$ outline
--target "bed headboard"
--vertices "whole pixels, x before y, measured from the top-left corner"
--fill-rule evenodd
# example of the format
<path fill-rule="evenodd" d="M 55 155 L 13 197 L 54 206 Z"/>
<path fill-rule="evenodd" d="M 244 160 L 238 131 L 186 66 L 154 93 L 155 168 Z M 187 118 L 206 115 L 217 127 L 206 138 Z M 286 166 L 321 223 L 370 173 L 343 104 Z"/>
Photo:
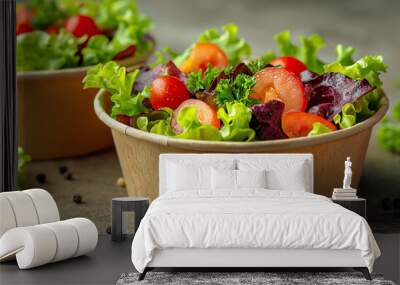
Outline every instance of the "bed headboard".
<path fill-rule="evenodd" d="M 159 194 L 161 195 L 166 192 L 167 172 L 167 165 L 169 161 L 186 161 L 192 162 L 199 161 L 199 163 L 204 161 L 211 165 L 221 159 L 225 161 L 228 160 L 236 161 L 242 158 L 248 159 L 253 157 L 258 160 L 284 160 L 288 161 L 299 162 L 304 161 L 307 166 L 307 176 L 309 188 L 305 190 L 308 192 L 313 193 L 314 176 L 313 173 L 313 155 L 308 153 L 302 154 L 281 154 L 255 153 L 249 154 L 245 153 L 239 154 L 224 154 L 210 153 L 194 154 L 171 153 L 167 154 L 161 154 L 159 160 Z"/>

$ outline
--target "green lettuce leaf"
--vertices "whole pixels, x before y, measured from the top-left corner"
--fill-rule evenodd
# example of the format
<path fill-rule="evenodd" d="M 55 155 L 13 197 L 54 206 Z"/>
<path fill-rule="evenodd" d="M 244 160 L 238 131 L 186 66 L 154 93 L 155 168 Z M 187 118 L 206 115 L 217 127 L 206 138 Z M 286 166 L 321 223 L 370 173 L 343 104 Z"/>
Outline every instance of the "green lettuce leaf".
<path fill-rule="evenodd" d="M 207 30 L 200 35 L 198 41 L 199 43 L 206 42 L 217 44 L 225 53 L 227 56 L 230 64 L 236 64 L 241 62 L 245 58 L 249 57 L 251 54 L 251 48 L 249 44 L 242 38 L 238 38 L 238 27 L 233 24 L 227 24 L 222 27 L 223 32 L 224 33 L 220 34 L 217 29 L 213 28 Z"/>
<path fill-rule="evenodd" d="M 224 79 L 220 80 L 215 89 L 215 100 L 216 104 L 220 107 L 224 106 L 228 102 L 240 102 L 248 106 L 253 105 L 259 101 L 252 99 L 248 98 L 253 92 L 252 88 L 254 87 L 256 83 L 253 77 L 243 73 L 241 73 L 233 79 Z"/>
<path fill-rule="evenodd" d="M 111 117 L 121 114 L 129 116 L 134 116 L 146 112 L 147 110 L 142 101 L 148 96 L 148 90 L 146 89 L 134 96 L 132 94 L 132 88 L 139 71 L 138 69 L 128 74 L 125 67 L 121 67 L 115 62 L 111 61 L 105 64 L 99 64 L 96 66 L 89 69 L 83 81 L 84 85 L 84 89 L 89 88 L 102 88 L 111 93 L 111 100 L 113 104 L 111 112 Z"/>
<path fill-rule="evenodd" d="M 282 56 L 291 56 L 295 57 L 301 61 L 306 65 L 309 70 L 320 74 L 324 71 L 323 67 L 324 65 L 322 61 L 318 59 L 318 54 L 319 50 L 325 46 L 325 42 L 323 38 L 316 34 L 311 35 L 307 37 L 303 36 L 299 37 L 300 43 L 299 47 L 291 42 L 291 35 L 290 31 L 286 30 L 274 36 L 275 41 Z"/>
<path fill-rule="evenodd" d="M 157 134 L 171 136 L 175 135 L 171 127 L 171 122 L 173 115 L 173 110 L 169 108 L 161 108 L 158 110 L 150 113 L 139 117 L 136 121 L 136 127 L 141 130 Z"/>
<path fill-rule="evenodd" d="M 381 124 L 377 131 L 377 139 L 380 146 L 385 150 L 396 153 L 400 153 L 400 102 L 397 102 L 394 106 L 392 110 L 391 117 L 386 117 L 383 119 Z"/>
<path fill-rule="evenodd" d="M 323 66 L 324 72 L 338 72 L 343 74 L 355 80 L 367 79 L 370 84 L 375 87 L 382 87 L 382 82 L 379 76 L 381 72 L 386 72 L 387 66 L 383 62 L 383 57 L 379 55 L 377 56 L 366 56 L 360 59 L 351 65 L 345 66 L 338 62 L 334 62 Z"/>
<path fill-rule="evenodd" d="M 347 128 L 351 127 L 357 123 L 357 113 L 355 108 L 353 104 L 352 103 L 348 103 L 344 105 L 343 105 L 341 113 L 337 114 L 333 117 L 333 120 L 335 124 L 340 126 L 341 129 Z"/>
<path fill-rule="evenodd" d="M 352 57 L 355 51 L 355 49 L 354 48 L 350 46 L 346 47 L 341 44 L 338 44 L 335 51 L 337 59 L 334 61 L 344 66 L 352 65 L 354 62 L 353 58 Z"/>
<path fill-rule="evenodd" d="M 79 57 L 75 54 L 77 53 L 79 44 L 83 43 L 86 37 L 78 39 L 75 38 L 69 33 L 62 29 L 58 35 L 50 35 L 46 32 L 38 31 L 22 34 L 17 37 L 17 54 L 16 59 L 17 71 L 46 70 L 54 70 L 63 68 L 74 67 L 78 66 Z"/>
<path fill-rule="evenodd" d="M 309 137 L 311 137 L 323 134 L 332 132 L 332 130 L 324 125 L 318 122 L 317 122 L 313 124 L 313 128 L 312 129 L 308 134 Z"/>
<path fill-rule="evenodd" d="M 221 140 L 221 136 L 218 129 L 210 125 L 206 124 L 201 124 L 198 120 L 197 115 L 197 111 L 196 107 L 185 107 L 180 110 L 178 116 L 177 121 L 179 125 L 184 131 L 180 134 L 173 137 L 178 138 L 187 139 L 202 140 L 208 140 L 219 141 Z"/>
<path fill-rule="evenodd" d="M 220 130 L 221 136 L 224 141 L 251 141 L 255 139 L 255 131 L 249 127 L 250 119 L 251 121 L 252 114 L 250 110 L 247 106 L 242 103 L 227 103 L 224 108 L 219 108 L 217 114 L 218 114 L 218 118 L 222 120 L 223 126 Z"/>

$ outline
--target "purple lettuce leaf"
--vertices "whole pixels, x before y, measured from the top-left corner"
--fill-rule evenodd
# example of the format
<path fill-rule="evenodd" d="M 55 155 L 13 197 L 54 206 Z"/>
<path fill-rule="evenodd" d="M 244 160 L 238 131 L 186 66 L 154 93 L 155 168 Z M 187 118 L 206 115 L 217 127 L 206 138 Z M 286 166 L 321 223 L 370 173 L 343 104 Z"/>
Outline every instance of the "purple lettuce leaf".
<path fill-rule="evenodd" d="M 185 83 L 187 78 L 185 74 L 181 72 L 177 66 L 170 60 L 165 64 L 161 64 L 152 69 L 148 66 L 140 67 L 138 76 L 137 76 L 133 90 L 134 93 L 137 93 L 143 90 L 145 86 L 150 86 L 151 82 L 160 76 L 165 75 L 169 75 L 174 76 L 178 78 Z"/>
<path fill-rule="evenodd" d="M 323 117 L 330 120 L 337 114 L 341 112 L 343 106 L 347 103 L 353 103 L 361 97 L 376 89 L 370 85 L 366 79 L 360 80 L 354 80 L 340 73 L 332 73 L 323 74 L 317 77 L 309 77 L 309 80 L 303 80 L 305 87 L 305 95 L 308 101 L 307 110 L 309 112 Z"/>
<path fill-rule="evenodd" d="M 281 125 L 283 111 L 285 106 L 283 102 L 276 100 L 272 100 L 266 103 L 254 105 L 251 107 L 252 115 L 252 119 L 250 123 L 250 127 L 256 130 L 257 136 L 262 140 L 266 140 L 283 139 L 288 137 L 283 131 Z"/>

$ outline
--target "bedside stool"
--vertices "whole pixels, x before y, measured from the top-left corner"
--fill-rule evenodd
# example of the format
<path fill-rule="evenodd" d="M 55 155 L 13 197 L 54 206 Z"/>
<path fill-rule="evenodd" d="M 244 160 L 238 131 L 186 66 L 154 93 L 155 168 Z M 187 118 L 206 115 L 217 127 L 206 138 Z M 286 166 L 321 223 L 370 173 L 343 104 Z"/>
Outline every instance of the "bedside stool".
<path fill-rule="evenodd" d="M 112 198 L 112 224 L 111 229 L 112 241 L 122 241 L 126 239 L 128 228 L 127 214 L 130 212 L 134 212 L 135 223 L 135 230 L 133 234 L 136 232 L 142 219 L 144 216 L 149 206 L 150 202 L 149 198 L 143 197 L 122 197 L 118 198 Z"/>
<path fill-rule="evenodd" d="M 345 208 L 354 212 L 366 219 L 366 199 L 362 198 L 346 199 L 348 200 L 332 199 L 331 197 L 331 200 L 335 203 L 340 205 Z"/>

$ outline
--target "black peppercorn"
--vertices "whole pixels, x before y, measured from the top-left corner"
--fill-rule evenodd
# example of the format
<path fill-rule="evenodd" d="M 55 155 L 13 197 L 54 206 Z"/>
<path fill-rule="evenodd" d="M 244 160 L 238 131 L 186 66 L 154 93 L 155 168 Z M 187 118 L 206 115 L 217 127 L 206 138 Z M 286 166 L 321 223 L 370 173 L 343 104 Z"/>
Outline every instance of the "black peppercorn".
<path fill-rule="evenodd" d="M 37 182 L 41 184 L 47 183 L 46 182 L 46 175 L 42 173 L 41 173 L 37 175 L 36 178 Z"/>
<path fill-rule="evenodd" d="M 79 194 L 74 194 L 73 197 L 73 202 L 75 202 L 77 204 L 81 204 L 82 202 L 82 196 Z"/>
<path fill-rule="evenodd" d="M 68 171 L 68 167 L 66 166 L 60 166 L 59 168 L 59 172 L 62 176 L 64 174 Z"/>

